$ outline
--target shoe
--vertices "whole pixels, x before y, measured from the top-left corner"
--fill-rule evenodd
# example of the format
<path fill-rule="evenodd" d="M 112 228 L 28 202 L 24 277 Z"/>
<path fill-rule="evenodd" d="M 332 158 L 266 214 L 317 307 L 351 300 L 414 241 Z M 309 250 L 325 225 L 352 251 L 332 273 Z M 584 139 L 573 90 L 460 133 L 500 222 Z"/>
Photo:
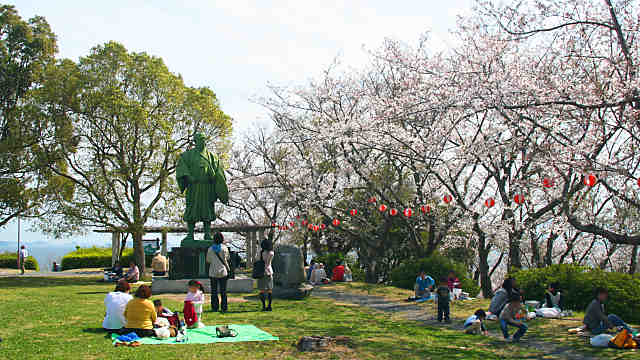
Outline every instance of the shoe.
<path fill-rule="evenodd" d="M 270 306 L 269 305 L 266 309 L 267 312 L 271 312 L 272 311 L 272 307 Z"/>

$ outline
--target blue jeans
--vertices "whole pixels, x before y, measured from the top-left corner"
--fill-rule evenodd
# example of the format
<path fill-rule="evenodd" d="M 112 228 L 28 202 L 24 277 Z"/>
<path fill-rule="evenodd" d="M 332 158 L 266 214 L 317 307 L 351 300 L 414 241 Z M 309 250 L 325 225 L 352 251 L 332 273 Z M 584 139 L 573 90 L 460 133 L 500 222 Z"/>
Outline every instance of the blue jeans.
<path fill-rule="evenodd" d="M 608 316 L 608 320 L 610 324 L 616 327 L 620 327 L 621 326 L 631 333 L 633 331 L 632 330 L 621 318 L 614 314 L 609 314 Z M 605 325 L 606 324 L 601 323 L 600 326 L 595 329 L 590 329 L 593 335 L 598 335 L 603 333 L 607 330 L 608 330 Z"/>
<path fill-rule="evenodd" d="M 500 325 L 504 338 L 507 339 L 509 338 L 508 326 L 518 327 L 518 331 L 513 335 L 513 338 L 517 340 L 519 339 L 525 334 L 528 329 L 527 325 L 523 323 L 519 324 L 517 324 L 511 323 L 501 319 L 500 321 Z"/>

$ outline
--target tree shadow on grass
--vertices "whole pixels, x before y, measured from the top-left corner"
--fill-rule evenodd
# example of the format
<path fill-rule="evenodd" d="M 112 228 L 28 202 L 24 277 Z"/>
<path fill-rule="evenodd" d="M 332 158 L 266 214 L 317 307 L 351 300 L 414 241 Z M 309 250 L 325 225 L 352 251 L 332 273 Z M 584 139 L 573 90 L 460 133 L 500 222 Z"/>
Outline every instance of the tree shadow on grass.
<path fill-rule="evenodd" d="M 97 278 L 85 277 L 70 277 L 66 278 L 48 277 L 26 277 L 22 278 L 13 277 L 9 278 L 0 278 L 0 288 L 38 288 L 45 287 L 68 286 L 89 286 L 87 285 L 95 286 Z"/>
<path fill-rule="evenodd" d="M 102 328 L 87 328 L 82 330 L 83 333 L 92 334 L 104 335 L 105 340 L 106 339 L 110 339 L 112 335 Z"/>
<path fill-rule="evenodd" d="M 102 291 L 97 291 L 95 292 L 78 292 L 75 294 L 80 295 L 93 295 L 102 294 L 106 294 L 106 292 Z"/>

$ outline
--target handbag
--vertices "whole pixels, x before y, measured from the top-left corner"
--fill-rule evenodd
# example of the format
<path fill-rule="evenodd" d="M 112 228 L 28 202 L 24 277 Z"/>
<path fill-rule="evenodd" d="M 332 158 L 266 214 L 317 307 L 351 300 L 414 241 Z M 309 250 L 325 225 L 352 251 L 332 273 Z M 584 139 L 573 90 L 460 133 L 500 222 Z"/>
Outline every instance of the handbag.
<path fill-rule="evenodd" d="M 265 269 L 266 265 L 263 259 L 262 258 L 262 253 L 261 251 L 261 256 L 259 260 L 258 260 L 253 263 L 252 276 L 253 279 L 260 279 L 264 277 L 265 275 Z"/>
<path fill-rule="evenodd" d="M 220 326 L 216 327 L 216 335 L 218 338 L 231 337 L 236 337 L 238 333 L 237 332 L 236 330 L 232 329 L 225 325 L 226 326 Z"/>

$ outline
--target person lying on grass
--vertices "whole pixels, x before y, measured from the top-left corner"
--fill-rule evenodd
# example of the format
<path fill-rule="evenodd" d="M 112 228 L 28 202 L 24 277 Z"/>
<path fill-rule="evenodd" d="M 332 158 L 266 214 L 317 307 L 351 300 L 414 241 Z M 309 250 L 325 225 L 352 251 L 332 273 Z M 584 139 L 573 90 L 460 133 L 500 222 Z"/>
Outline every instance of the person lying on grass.
<path fill-rule="evenodd" d="M 504 308 L 500 314 L 500 326 L 505 340 L 509 340 L 510 336 L 508 330 L 508 326 L 512 326 L 518 328 L 517 332 L 513 336 L 513 342 L 519 342 L 522 337 L 526 332 L 528 328 L 526 324 L 518 319 L 518 314 L 522 311 L 521 298 L 520 294 L 512 294 L 507 305 Z"/>
<path fill-rule="evenodd" d="M 486 314 L 484 310 L 479 309 L 464 322 L 464 329 L 465 333 L 474 335 L 483 334 L 486 336 L 488 335 L 488 331 L 485 326 L 484 322 L 486 319 Z"/>
<path fill-rule="evenodd" d="M 583 322 L 587 329 L 594 335 L 599 335 L 614 327 L 619 327 L 627 329 L 631 334 L 633 331 L 621 318 L 614 314 L 606 315 L 604 305 L 608 299 L 608 290 L 604 288 L 597 288 L 595 292 L 595 299 L 588 305 Z"/>

